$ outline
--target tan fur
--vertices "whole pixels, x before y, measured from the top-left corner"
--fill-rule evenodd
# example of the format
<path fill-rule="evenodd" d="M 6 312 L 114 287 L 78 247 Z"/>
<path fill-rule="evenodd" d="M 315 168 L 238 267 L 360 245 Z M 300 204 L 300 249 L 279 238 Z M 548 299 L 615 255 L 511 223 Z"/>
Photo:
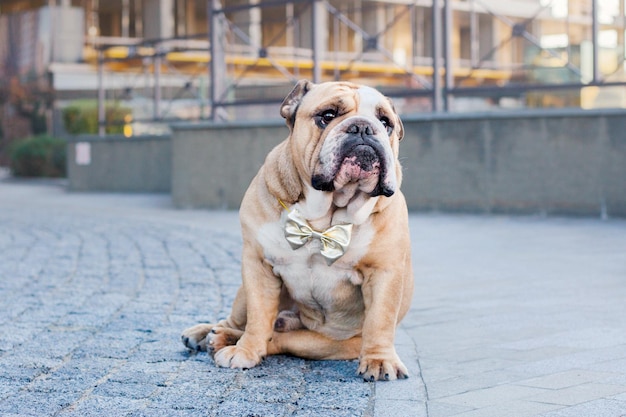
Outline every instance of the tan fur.
<path fill-rule="evenodd" d="M 330 128 L 360 111 L 360 86 L 348 83 L 327 83 L 316 85 L 302 80 L 282 104 L 281 113 L 290 129 L 290 136 L 270 153 L 245 195 L 240 210 L 243 242 L 242 283 L 229 318 L 215 325 L 197 325 L 183 332 L 183 342 L 191 349 L 213 349 L 216 363 L 221 366 L 248 368 L 255 366 L 267 355 L 286 353 L 312 359 L 359 359 L 358 371 L 366 380 L 391 379 L 408 376 L 407 369 L 396 354 L 394 346 L 395 328 L 408 310 L 412 296 L 413 283 L 406 203 L 400 189 L 401 167 L 397 159 L 400 140 L 404 134 L 402 124 L 389 100 L 380 100 L 376 107 L 395 124 L 390 141 L 398 187 L 393 195 L 372 197 L 359 191 L 356 187 L 324 192 L 311 188 L 311 177 L 319 167 L 319 155 Z M 292 251 L 280 235 L 285 212 L 279 201 L 290 207 L 297 207 L 307 218 L 312 227 L 324 228 L 346 219 L 354 224 L 353 245 L 330 269 L 303 248 Z M 340 115 L 325 130 L 316 126 L 312 118 L 327 106 L 338 106 Z M 275 321 L 282 310 L 289 310 L 290 327 L 275 329 Z M 293 291 L 301 289 L 304 295 L 292 298 Z M 310 280 L 302 278 L 301 274 L 311 274 Z M 378 97 L 367 91 L 369 100 Z M 311 300 L 320 300 L 318 309 Z M 337 207 L 336 202 L 342 202 L 346 207 Z"/>

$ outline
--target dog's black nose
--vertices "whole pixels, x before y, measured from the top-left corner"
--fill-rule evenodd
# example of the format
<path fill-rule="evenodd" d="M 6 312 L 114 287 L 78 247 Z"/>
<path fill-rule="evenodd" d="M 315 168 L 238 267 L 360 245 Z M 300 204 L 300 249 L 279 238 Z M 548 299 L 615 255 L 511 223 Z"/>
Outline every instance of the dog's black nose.
<path fill-rule="evenodd" d="M 355 123 L 351 125 L 350 125 L 346 131 L 348 133 L 352 134 L 373 135 L 374 133 L 373 129 L 371 125 L 367 123 Z"/>

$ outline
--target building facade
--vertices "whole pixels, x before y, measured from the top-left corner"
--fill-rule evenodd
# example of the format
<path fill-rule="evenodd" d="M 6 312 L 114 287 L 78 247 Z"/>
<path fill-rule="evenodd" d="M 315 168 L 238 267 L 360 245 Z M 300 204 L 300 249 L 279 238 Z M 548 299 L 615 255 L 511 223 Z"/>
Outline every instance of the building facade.
<path fill-rule="evenodd" d="M 13 129 L 5 122 L 12 112 L 21 115 L 39 112 L 52 126 L 62 118 L 54 112 L 80 99 L 119 103 L 131 109 L 137 134 L 150 129 L 153 120 L 266 118 L 277 116 L 276 104 L 300 77 L 319 81 L 345 79 L 376 86 L 395 98 L 401 112 L 490 110 L 502 108 L 547 107 L 624 107 L 624 0 L 399 0 L 377 1 L 303 0 L 283 1 L 249 0 L 4 0 L 0 1 L 0 101 L 4 131 Z M 99 115 L 101 124 L 105 121 L 103 111 Z"/>

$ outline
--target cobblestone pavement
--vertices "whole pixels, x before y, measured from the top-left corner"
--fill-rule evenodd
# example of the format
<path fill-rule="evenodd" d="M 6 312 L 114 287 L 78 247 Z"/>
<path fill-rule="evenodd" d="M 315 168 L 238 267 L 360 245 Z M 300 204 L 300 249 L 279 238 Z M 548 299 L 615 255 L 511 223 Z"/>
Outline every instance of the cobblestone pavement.
<path fill-rule="evenodd" d="M 67 194 L 59 183 L 0 182 L 0 415 L 5 416 L 437 416 L 545 416 L 626 416 L 626 221 L 487 216 L 411 215 L 416 284 L 413 308 L 398 330 L 396 345 L 412 376 L 407 381 L 364 383 L 357 377 L 355 361 L 310 361 L 282 356 L 267 358 L 262 365 L 247 371 L 217 369 L 208 355 L 187 352 L 179 341 L 180 330 L 195 323 L 225 317 L 238 286 L 241 244 L 235 212 L 183 211 L 171 209 L 168 195 Z"/>

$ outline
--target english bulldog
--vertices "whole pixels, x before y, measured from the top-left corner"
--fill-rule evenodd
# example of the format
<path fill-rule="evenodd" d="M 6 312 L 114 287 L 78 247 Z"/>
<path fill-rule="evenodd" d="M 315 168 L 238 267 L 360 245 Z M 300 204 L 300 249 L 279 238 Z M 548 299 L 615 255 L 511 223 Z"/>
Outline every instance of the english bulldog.
<path fill-rule="evenodd" d="M 281 105 L 280 113 L 286 120 L 290 135 L 271 151 L 244 196 L 240 210 L 243 243 L 242 256 L 242 284 L 236 295 L 230 316 L 215 324 L 200 324 L 183 331 L 182 340 L 188 349 L 212 351 L 217 366 L 246 369 L 258 365 L 266 355 L 287 354 L 315 360 L 346 360 L 358 358 L 358 374 L 368 381 L 407 378 L 409 373 L 395 351 L 394 340 L 396 327 L 409 308 L 413 290 L 413 278 L 406 202 L 399 188 L 402 174 L 398 156 L 399 143 L 404 133 L 402 123 L 389 99 L 373 88 L 346 82 L 312 83 L 305 80 L 299 82 Z"/>

